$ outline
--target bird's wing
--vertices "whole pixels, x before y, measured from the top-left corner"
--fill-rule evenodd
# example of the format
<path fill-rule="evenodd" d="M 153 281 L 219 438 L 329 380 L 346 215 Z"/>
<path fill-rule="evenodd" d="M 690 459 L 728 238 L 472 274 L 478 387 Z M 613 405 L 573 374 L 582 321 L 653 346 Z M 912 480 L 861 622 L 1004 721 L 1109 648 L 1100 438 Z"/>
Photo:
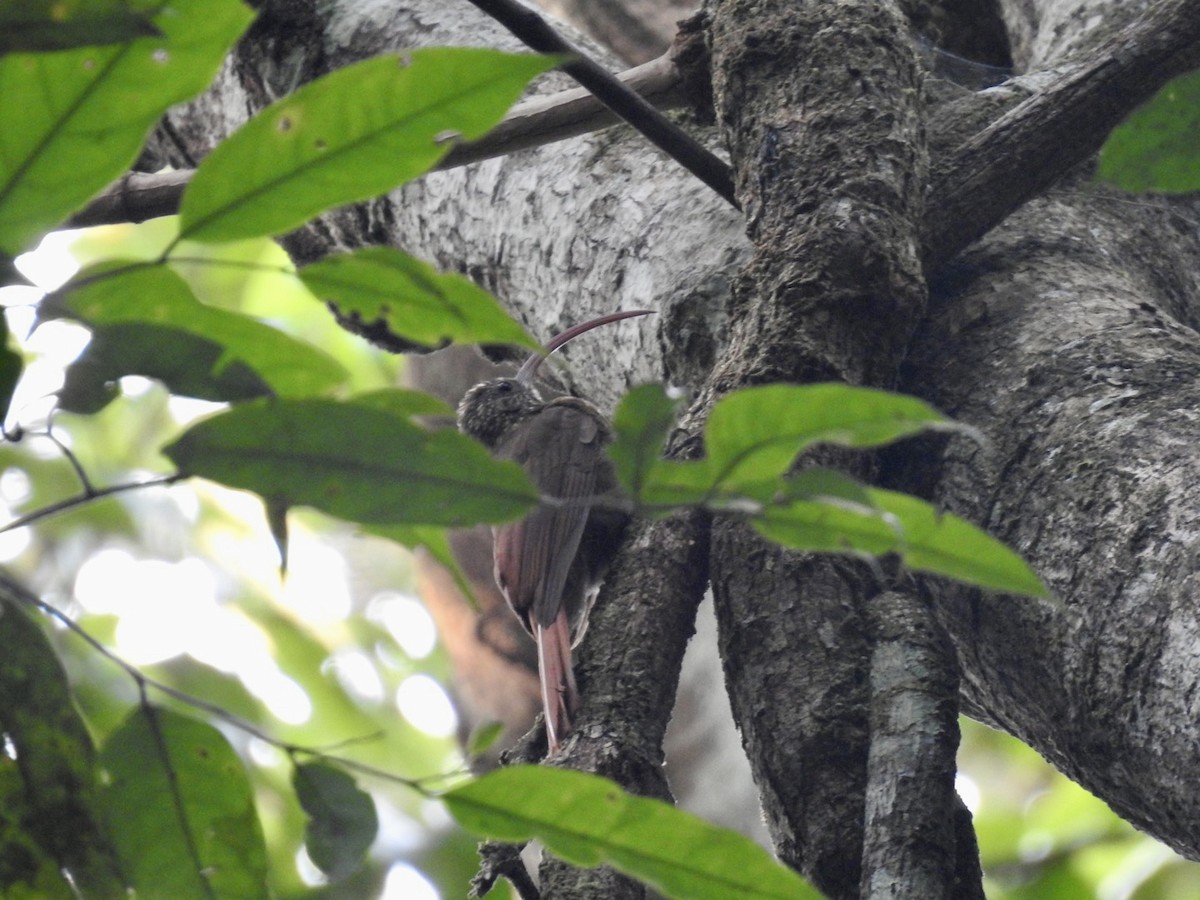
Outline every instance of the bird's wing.
<path fill-rule="evenodd" d="M 586 524 L 601 457 L 603 428 L 596 413 L 577 401 L 565 398 L 551 402 L 497 448 L 497 455 L 521 463 L 542 496 L 549 499 L 519 522 L 497 527 L 495 534 L 495 561 L 497 581 L 509 601 L 532 633 L 535 623 L 547 628 L 555 623 L 565 601 L 563 593 Z"/>

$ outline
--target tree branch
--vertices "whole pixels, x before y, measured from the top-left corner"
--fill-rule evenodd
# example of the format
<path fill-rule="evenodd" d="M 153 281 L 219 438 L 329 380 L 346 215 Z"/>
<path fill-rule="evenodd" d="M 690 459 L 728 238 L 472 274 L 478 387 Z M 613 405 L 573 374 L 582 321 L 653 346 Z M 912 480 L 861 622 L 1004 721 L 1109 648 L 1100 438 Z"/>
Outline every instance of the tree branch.
<path fill-rule="evenodd" d="M 708 582 L 707 555 L 708 518 L 702 511 L 688 511 L 654 522 L 635 519 L 590 617 L 577 668 L 582 704 L 573 730 L 553 763 L 602 775 L 641 795 L 673 801 L 663 774 L 663 739 L 674 704 L 684 650 L 694 630 L 695 615 Z M 642 900 L 646 895 L 645 886 L 609 868 L 579 869 L 547 856 L 541 868 L 543 890 L 547 895 L 602 900 Z"/>
<path fill-rule="evenodd" d="M 551 143 L 620 124 L 623 118 L 586 87 L 529 99 L 515 106 L 496 128 L 478 141 L 456 145 L 437 167 L 444 169 Z M 680 73 L 670 52 L 651 61 L 613 76 L 625 93 L 635 96 L 653 109 L 664 110 L 680 108 L 688 103 Z"/>
<path fill-rule="evenodd" d="M 445 170 L 590 133 L 621 123 L 622 118 L 584 87 L 532 98 L 515 106 L 493 130 L 477 141 L 457 143 L 434 169 Z M 195 170 L 178 170 L 150 174 L 129 173 L 108 187 L 68 221 L 65 227 L 83 227 L 141 221 L 177 213 L 182 195 Z M 688 98 L 671 52 L 615 76 L 626 88 L 659 109 L 674 109 L 687 105 Z"/>
<path fill-rule="evenodd" d="M 831 380 L 889 388 L 925 302 L 925 283 L 917 255 L 927 171 L 921 68 L 898 3 L 863 0 L 798 5 L 787 0 L 723 0 L 710 4 L 713 80 L 718 120 L 726 131 L 754 252 L 735 281 L 726 351 L 714 368 L 701 401 L 750 384 Z M 712 582 L 731 704 L 751 762 L 774 845 L 781 859 L 834 898 L 859 897 L 870 733 L 868 710 L 872 650 L 867 599 L 880 591 L 870 568 L 843 558 L 790 552 L 769 544 L 743 522 L 719 521 L 713 525 Z M 869 459 L 823 450 L 804 459 L 870 476 Z"/>
<path fill-rule="evenodd" d="M 663 51 L 672 39 L 677 21 L 695 12 L 698 0 L 539 0 L 537 6 L 554 19 L 568 24 L 609 50 L 624 61 L 635 64 L 649 60 Z"/>
<path fill-rule="evenodd" d="M 557 33 L 538 13 L 515 0 L 470 0 L 474 6 L 501 23 L 530 48 L 542 53 L 567 54 L 572 58 L 561 67 L 603 103 L 666 154 L 677 161 L 735 208 L 739 208 L 730 167 L 605 69 Z"/>
<path fill-rule="evenodd" d="M 1144 13 L 1091 52 L 1085 62 L 1076 65 L 966 141 L 945 160 L 935 161 L 928 198 L 923 257 L 927 272 L 935 272 L 958 253 L 1098 151 L 1113 128 L 1171 78 L 1200 66 L 1200 2 L 1196 0 L 1166 0 L 1148 6 Z"/>
<path fill-rule="evenodd" d="M 0 527 L 0 534 L 25 526 L 65 511 L 108 496 L 150 487 L 168 486 L 182 480 L 185 476 L 175 473 L 170 475 L 157 477 L 134 483 L 125 483 L 97 489 L 88 489 L 78 495 L 46 505 L 23 516 L 18 517 Z"/>
<path fill-rule="evenodd" d="M 957 716 L 958 673 L 953 647 L 927 606 L 918 597 L 891 590 L 872 599 L 867 606 L 873 642 L 870 676 L 870 748 L 868 757 L 861 897 L 919 896 L 925 898 L 983 898 L 978 856 L 973 847 L 957 847 L 955 776 L 959 734 Z"/>
<path fill-rule="evenodd" d="M 1171 78 L 1200 65 L 1200 1 L 1171 0 L 1148 9 L 1131 28 L 1120 32 L 1075 67 L 999 117 L 933 165 L 923 240 L 923 261 L 931 274 L 1029 200 L 1096 153 L 1114 126 Z M 590 87 L 531 99 L 518 105 L 484 139 L 455 146 L 436 168 L 449 169 L 617 125 L 623 115 L 611 110 Z M 190 170 L 150 174 L 130 173 L 109 187 L 66 223 L 68 228 L 137 221 L 176 213 Z M 674 109 L 688 104 L 684 80 L 670 53 L 614 77 L 590 60 L 606 80 L 619 81 L 621 97 L 637 96 L 647 108 Z M 570 46 L 555 34 L 553 53 Z M 673 134 L 683 132 L 663 118 Z"/>
<path fill-rule="evenodd" d="M 472 879 L 469 897 L 482 897 L 489 893 L 501 878 L 508 880 L 521 900 L 540 900 L 540 892 L 529 873 L 520 853 L 524 845 L 488 841 L 480 844 L 478 851 L 481 861 L 479 871 Z"/>
<path fill-rule="evenodd" d="M 740 221 L 731 225 L 730 212 L 683 179 L 628 176 L 624 181 L 593 179 L 594 145 L 589 145 L 577 155 L 544 153 L 537 159 L 515 159 L 510 170 L 523 181 L 508 184 L 499 192 L 493 180 L 467 173 L 439 191 L 426 192 L 420 184 L 410 186 L 404 194 L 379 203 L 381 215 L 371 216 L 344 211 L 325 218 L 328 229 L 312 241 L 320 249 L 388 239 L 415 245 L 412 249 L 459 265 L 483 283 L 494 286 L 520 315 L 539 321 L 552 321 L 555 316 L 581 316 L 598 303 L 611 303 L 614 296 L 626 296 L 636 290 L 643 296 L 652 292 L 656 303 L 673 312 L 668 325 L 659 332 L 660 353 L 650 353 L 649 343 L 642 345 L 654 365 L 666 358 L 668 377 L 684 370 L 688 385 L 697 384 L 726 340 L 743 342 L 743 347 L 770 339 L 772 323 L 764 317 L 752 321 L 740 296 L 731 308 L 733 319 L 724 318 L 722 309 L 729 274 L 743 250 Z M 1095 432 L 1095 423 L 1079 415 L 1071 420 L 1073 431 L 1049 441 L 1041 438 L 1055 421 L 1016 424 L 1020 415 L 1041 400 L 1058 415 L 1064 411 L 1064 398 L 1074 398 L 1082 388 L 1103 383 L 1107 363 L 1124 356 L 1111 354 L 1064 384 L 1053 396 L 1029 398 L 1025 405 L 1004 407 L 1005 416 L 997 417 L 996 404 L 1026 387 L 1046 382 L 1046 375 L 1058 363 L 1050 356 L 1025 366 L 1002 355 L 1010 334 L 994 323 L 998 317 L 990 314 L 996 297 L 1007 286 L 988 282 L 987 290 L 965 307 L 970 316 L 955 318 L 952 329 L 923 339 L 936 358 L 910 386 L 932 392 L 953 388 L 973 375 L 982 381 L 977 395 L 987 402 L 966 410 L 966 420 L 1011 431 L 1014 439 L 1026 440 L 1042 458 L 1053 459 L 1062 447 L 1079 446 L 1083 436 Z M 1019 653 L 992 648 L 991 631 L 979 632 L 979 621 L 965 621 L 961 629 L 966 652 L 993 653 L 999 662 L 985 667 L 968 658 L 966 664 L 975 668 L 977 683 L 972 688 L 990 708 L 1005 710 L 1003 703 L 1027 701 L 1029 681 L 1022 672 L 1046 672 L 1046 666 L 1054 661 L 1058 647 L 1048 629 L 1030 633 L 1021 643 Z M 1033 737 L 1044 752 L 1051 752 L 1071 735 L 1081 716 L 1101 707 L 1092 702 L 1074 708 L 1081 713 L 1072 717 L 1061 715 L 1061 705 L 1024 703 L 1029 711 L 1020 713 L 1033 722 L 1022 732 Z M 738 624 L 750 650 L 757 653 L 768 640 L 777 647 L 786 646 L 801 604 L 792 600 L 789 607 L 777 611 L 781 626 L 777 629 L 762 606 L 746 603 L 736 611 L 745 614 L 744 622 Z M 590 385 L 610 397 L 616 383 L 628 380 L 627 368 L 641 378 L 652 366 L 610 356 L 604 366 L 582 356 L 577 361 L 577 371 L 585 373 Z M 1046 492 L 1046 481 L 1032 481 L 1018 494 L 979 487 L 979 481 L 963 477 L 959 481 L 993 504 L 979 518 L 1008 515 L 1020 498 Z M 962 372 L 952 367 L 960 349 L 985 328 L 990 317 L 993 331 L 1003 341 L 970 358 L 974 371 Z M 987 614 L 988 606 L 975 595 L 958 597 L 965 618 L 982 607 L 986 613 L 977 615 L 987 629 L 995 621 L 1013 618 L 1012 605 L 996 602 L 997 612 Z M 693 220 L 704 225 L 683 232 L 693 246 L 703 250 L 692 255 L 685 270 L 669 265 L 682 253 L 664 238 L 664 232 L 677 232 Z M 735 547 L 728 556 L 728 567 L 760 565 L 764 576 L 780 569 L 780 555 L 757 551 L 737 557 Z M 1057 483 L 1069 485 L 1099 468 L 1093 459 L 1082 453 L 1071 458 L 1075 467 L 1050 470 Z M 786 744 L 777 730 L 773 740 L 788 757 L 775 783 L 787 786 L 788 779 L 796 780 L 796 762 L 808 748 Z M 1172 806 L 1164 828 L 1181 831 L 1195 822 L 1189 813 L 1191 797 L 1175 788 L 1181 806 Z M 560 179 L 574 188 L 565 207 L 554 206 L 551 213 L 542 204 L 553 191 L 536 189 L 547 184 L 546 178 Z M 757 380 L 785 377 L 784 367 L 765 357 L 749 361 L 763 364 L 741 373 L 743 378 Z M 651 154 L 631 141 L 611 148 L 611 158 L 641 166 Z M 1019 545 L 1025 549 L 1034 538 L 1046 539 L 1044 534 L 1029 535 L 1040 528 L 1037 516 L 1025 515 L 1023 530 L 1009 529 L 1004 536 L 1021 538 Z M 1149 766 L 1140 764 L 1135 768 L 1107 767 L 1136 787 L 1145 783 Z M 257 71 L 254 59 L 242 59 L 241 68 L 234 68 L 225 78 L 235 91 L 240 77 L 248 81 Z M 1036 284 L 1022 294 L 1031 304 L 1063 306 L 1057 294 L 1036 292 Z M 1068 547 L 1048 558 L 1051 565 L 1070 571 L 1080 549 Z M 1145 688 L 1163 683 L 1152 670 L 1141 683 L 1120 682 L 1129 689 L 1129 696 L 1144 697 Z M 1111 745 L 1098 738 L 1081 750 L 1081 767 Z M 637 202 L 619 204 L 619 218 L 604 215 L 611 207 L 614 187 Z M 1022 240 L 1034 244 L 1044 229 L 1036 223 L 1019 226 Z M 1114 579 L 1127 570 L 1106 560 L 1093 561 L 1090 571 L 1115 573 Z M 763 681 L 740 675 L 751 701 L 762 694 Z M 729 370 L 716 386 L 720 392 L 738 386 L 737 370 Z M 1070 238 L 1071 247 L 1092 246 L 1096 241 L 1085 230 Z M 587 235 L 562 227 L 563 216 L 577 215 Z M 1145 705 L 1118 708 L 1125 715 L 1124 726 L 1148 709 Z M 1123 741 L 1120 717 L 1114 714 L 1109 731 L 1112 743 Z M 343 35 L 369 31 L 361 22 L 353 19 L 338 30 Z M 223 124 L 245 110 L 227 101 L 219 122 Z M 812 592 L 814 586 L 799 570 L 792 590 Z M 1142 314 L 1131 307 L 1124 319 L 1113 323 L 1112 330 L 1130 330 L 1130 317 Z M 522 218 L 532 196 L 537 200 L 539 219 Z M 1140 447 L 1143 438 L 1131 432 L 1124 446 L 1126 458 L 1130 455 L 1129 447 Z M 1045 340 L 1059 334 L 1052 321 L 1036 333 Z M 447 31 L 417 34 L 412 40 L 442 40 Z M 831 155 L 852 149 L 853 141 L 844 137 L 841 145 L 833 145 Z M 763 173 L 769 177 L 784 167 L 776 157 L 763 160 L 774 165 Z M 1163 418 L 1179 419 L 1178 410 L 1193 408 L 1182 402 L 1174 411 L 1164 410 Z M 391 47 L 406 39 L 389 34 L 378 41 Z M 774 716 L 777 710 L 750 707 L 750 715 Z M 1096 506 L 1092 509 L 1118 508 L 1126 494 L 1113 494 L 1112 506 Z M 361 48 L 361 40 L 354 47 L 338 45 L 339 52 L 349 56 Z M 1051 207 L 1040 215 L 1043 220 L 1058 217 L 1059 209 Z M 815 642 L 799 645 L 817 655 L 823 649 Z M 1047 726 L 1037 719 L 1044 708 L 1054 720 Z M 808 215 L 808 205 L 792 207 L 794 216 Z M 1153 805 L 1163 793 L 1147 794 L 1146 807 Z M 1136 630 L 1146 634 L 1163 630 L 1149 624 Z M 206 102 L 221 111 L 222 94 Z M 846 253 L 846 264 L 870 257 Z M 1016 272 L 1038 268 L 1040 260 L 1034 259 Z M 754 599 L 773 600 L 775 596 L 766 589 Z M 1172 288 L 1186 283 L 1182 275 L 1168 282 Z M 1091 293 L 1079 303 L 1094 306 L 1097 300 Z M 835 619 L 824 633 L 837 632 L 840 621 Z M 1159 364 L 1161 372 L 1174 373 L 1175 365 Z M 1153 587 L 1160 583 L 1148 575 L 1141 583 Z M 1091 541 L 1081 541 L 1081 547 L 1098 544 L 1094 530 Z M 1184 561 L 1169 571 L 1190 571 Z M 772 694 L 782 695 L 786 690 L 772 683 Z M 487 24 L 473 21 L 474 36 Z M 1181 304 L 1187 297 L 1182 287 L 1175 296 Z M 856 327 L 870 317 L 864 314 L 850 324 Z M 1184 710 L 1173 721 L 1191 721 Z M 764 730 L 770 739 L 773 721 L 766 721 Z M 244 109 L 253 109 L 256 95 L 252 94 Z M 1062 144 L 1069 143 L 1060 132 L 1052 138 Z M 1074 497 L 1059 497 L 1065 507 L 1073 503 Z M 187 146 L 203 150 L 203 144 L 197 139 Z M 1144 538 L 1153 535 L 1152 526 L 1140 531 Z M 803 254 L 791 257 L 798 266 L 804 262 Z M 349 14 L 355 5 L 342 5 L 339 10 Z M 991 262 L 991 256 L 975 262 L 981 267 Z M 835 61 L 827 70 L 841 69 L 842 61 Z M 737 283 L 745 296 L 746 276 Z M 181 123 L 192 113 L 175 113 Z M 1054 287 L 1061 286 L 1061 277 L 1056 269 Z M 814 68 L 818 81 L 827 69 Z M 266 63 L 278 58 L 277 53 L 268 53 Z M 1077 589 L 1075 595 L 1086 598 L 1088 591 Z M 1176 349 L 1173 345 L 1163 354 L 1167 359 Z M 1139 544 L 1140 552 L 1146 553 L 1146 539 Z M 602 723 L 605 712 L 596 713 L 597 722 Z M 1111 398 L 1113 407 L 1127 401 Z M 1186 620 L 1181 620 L 1183 635 L 1187 636 Z M 739 659 L 743 654 L 730 653 L 728 658 Z M 693 196 L 704 202 L 689 205 Z M 1103 647 L 1106 635 L 1094 643 Z M 1180 442 L 1182 447 L 1195 446 L 1193 442 Z M 594 642 L 597 635 L 593 630 L 588 643 Z M 781 137 L 791 140 L 792 135 L 785 131 Z M 935 463 L 925 459 L 930 471 Z M 1062 352 L 1057 341 L 1053 352 Z M 1007 247 L 992 250 L 994 256 Z M 797 696 L 807 697 L 802 687 Z M 683 363 L 684 358 L 701 362 Z M 1172 229 L 1159 230 L 1168 236 Z M 1178 521 L 1191 521 L 1180 515 Z"/>

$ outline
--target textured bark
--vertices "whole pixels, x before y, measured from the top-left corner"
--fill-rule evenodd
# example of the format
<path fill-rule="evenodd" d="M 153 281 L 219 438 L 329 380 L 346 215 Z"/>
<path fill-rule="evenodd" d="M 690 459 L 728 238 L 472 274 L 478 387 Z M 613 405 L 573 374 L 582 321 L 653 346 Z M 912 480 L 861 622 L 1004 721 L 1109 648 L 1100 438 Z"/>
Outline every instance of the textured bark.
<path fill-rule="evenodd" d="M 672 800 L 662 769 L 664 735 L 674 702 L 683 655 L 707 581 L 707 521 L 703 515 L 691 513 L 652 523 L 634 522 L 623 553 L 607 580 L 589 626 L 607 639 L 590 643 L 576 670 L 583 703 L 562 755 L 562 764 L 607 776 L 637 793 Z M 559 864 L 543 865 L 542 877 L 552 888 L 545 896 L 577 898 L 641 898 L 646 888 L 608 869 L 578 870 Z"/>
<path fill-rule="evenodd" d="M 1021 737 L 1125 816 L 1187 855 L 1200 858 L 1200 814 L 1191 781 L 1200 758 L 1200 624 L 1195 608 L 1197 387 L 1200 364 L 1197 212 L 1182 204 L 1117 197 L 1079 181 L 1023 208 L 935 277 L 927 311 L 919 240 L 927 224 L 922 101 L 905 23 L 884 2 L 728 2 L 712 7 L 715 97 L 746 213 L 744 219 L 622 128 L 432 176 L 376 201 L 333 213 L 286 242 L 300 260 L 367 244 L 394 244 L 477 279 L 541 336 L 615 308 L 657 306 L 661 315 L 625 329 L 627 340 L 577 343 L 568 352 L 571 373 L 604 408 L 632 382 L 664 379 L 697 392 L 697 401 L 673 441 L 674 454 L 694 455 L 705 412 L 716 398 L 743 384 L 829 379 L 898 387 L 924 396 L 988 436 L 988 444 L 920 442 L 885 455 L 876 471 L 887 483 L 924 494 L 984 526 L 1026 555 L 1055 590 L 1054 605 L 990 596 L 930 579 L 923 587 L 958 656 L 963 701 L 971 714 Z M 686 517 L 641 527 L 610 581 L 581 651 L 585 706 L 564 762 L 595 767 L 649 793 L 662 794 L 660 737 L 708 559 L 716 597 L 725 672 L 778 852 L 838 897 L 858 894 L 866 798 L 872 633 L 863 605 L 890 585 L 849 560 L 804 558 L 767 546 L 735 522 Z M 324 71 L 392 48 L 451 43 L 513 47 L 506 37 L 462 3 L 273 2 L 207 96 L 173 113 L 153 149 L 173 162 L 192 163 L 260 106 Z M 1000 4 L 1016 64 L 1025 71 L 1087 61 L 1103 41 L 1124 35 L 1137 10 L 1116 0 L 1014 0 Z M 1049 80 L 1028 76 L 1021 84 L 964 99 L 934 123 L 928 146 L 968 184 L 975 161 L 946 155 Z M 1043 125 L 1047 145 L 1069 147 L 1077 136 L 1062 116 Z M 1196 0 L 1164 0 L 1152 8 L 1199 23 Z M 1175 66 L 1200 49 L 1200 40 L 1177 28 Z M 573 897 L 575 875 L 546 871 L 548 889 Z M 1010 186 L 993 178 L 977 190 L 1004 193 Z M 1137 89 L 1144 92 L 1166 73 L 1155 69 Z M 1074 101 L 1062 94 L 1043 98 L 1050 108 Z M 552 76 L 542 90 L 567 86 Z"/>
<path fill-rule="evenodd" d="M 959 735 L 957 694 L 958 676 L 952 647 L 924 600 L 902 591 L 889 591 L 872 599 L 867 610 L 873 643 L 870 678 L 870 750 L 867 763 L 863 872 L 860 895 L 864 898 L 983 898 L 977 850 L 967 810 L 958 802 L 954 786 Z M 966 828 L 958 828 L 966 815 Z"/>
<path fill-rule="evenodd" d="M 962 657 L 965 696 L 972 714 L 1029 742 L 1059 768 L 1105 799 L 1119 813 L 1191 857 L 1200 851 L 1200 810 L 1187 785 L 1197 765 L 1197 642 L 1200 630 L 1195 604 L 1197 511 L 1196 409 L 1200 354 L 1195 328 L 1200 281 L 1188 258 L 1197 258 L 1194 218 L 1181 219 L 1166 202 L 1143 205 L 1085 187 L 1036 204 L 967 255 L 938 286 L 936 312 L 918 341 L 904 383 L 965 423 L 986 423 L 990 442 L 983 448 L 952 442 L 936 475 L 921 461 L 922 479 L 935 475 L 939 502 L 981 523 L 1022 551 L 1051 585 L 1062 605 L 1031 605 L 960 589 L 942 588 L 939 609 Z"/>
<path fill-rule="evenodd" d="M 1051 83 L 1044 80 L 1032 96 L 962 143 L 935 170 L 928 197 L 931 213 L 925 229 L 925 263 L 933 272 L 1031 198 L 1056 183 L 1068 170 L 1090 158 L 1131 106 L 1148 99 L 1166 80 L 1200 66 L 1200 4 L 1192 0 L 1165 0 L 1150 7 L 1124 30 L 1114 31 L 1092 48 L 1084 61 L 1071 61 Z"/>
<path fill-rule="evenodd" d="M 906 24 L 895 9 L 879 3 L 812 4 L 729 2 L 712 5 L 712 54 L 718 117 L 726 131 L 755 252 L 734 286 L 730 341 L 699 403 L 738 387 L 766 381 L 840 381 L 889 387 L 925 298 L 918 253 L 926 165 L 919 75 Z M 838 559 L 789 553 L 768 545 L 745 525 L 730 520 L 715 525 L 711 563 L 722 650 L 735 718 L 742 729 L 776 850 L 832 896 L 858 896 L 868 745 L 868 684 L 871 648 L 863 606 L 879 589 L 870 568 Z"/>
<path fill-rule="evenodd" d="M 653 58 L 666 50 L 676 30 L 676 22 L 690 15 L 699 4 L 697 0 L 539 0 L 538 4 L 553 14 L 571 23 L 603 44 L 624 61 L 637 64 Z"/>

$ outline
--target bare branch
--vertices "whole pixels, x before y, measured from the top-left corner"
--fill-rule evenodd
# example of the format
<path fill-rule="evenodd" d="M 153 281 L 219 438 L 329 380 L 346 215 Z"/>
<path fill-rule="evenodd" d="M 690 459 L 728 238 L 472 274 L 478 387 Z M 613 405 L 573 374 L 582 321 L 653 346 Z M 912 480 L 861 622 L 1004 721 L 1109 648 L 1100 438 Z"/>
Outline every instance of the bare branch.
<path fill-rule="evenodd" d="M 135 223 L 177 213 L 183 191 L 193 174 L 192 169 L 149 174 L 133 172 L 127 174 L 104 190 L 85 207 L 67 221 L 66 227 L 75 228 L 108 224 Z"/>
<path fill-rule="evenodd" d="M 563 38 L 539 15 L 516 0 L 470 0 L 475 6 L 501 23 L 530 48 L 543 53 L 569 54 L 573 59 L 561 67 L 614 112 L 670 157 L 676 160 L 733 206 L 739 208 L 730 167 L 605 69 Z"/>
<path fill-rule="evenodd" d="M 978 853 L 973 843 L 962 842 L 954 783 L 959 736 L 957 699 L 959 678 L 952 646 L 924 600 L 898 589 L 872 598 L 866 609 L 873 640 L 870 667 L 870 744 L 867 763 L 862 888 L 862 897 L 889 897 L 899 883 L 911 895 L 983 899 Z"/>
<path fill-rule="evenodd" d="M 438 165 L 437 169 L 449 169 L 574 137 L 620 124 L 621 118 L 586 89 L 578 88 L 550 95 L 532 98 L 515 106 L 495 128 L 481 139 L 456 145 Z M 129 173 L 107 188 L 67 222 L 67 227 L 82 227 L 143 221 L 177 213 L 182 195 L 193 174 L 193 169 L 148 174 Z M 658 109 L 676 109 L 688 104 L 680 73 L 669 53 L 622 73 L 616 77 L 633 92 Z"/>
<path fill-rule="evenodd" d="M 457 145 L 439 165 L 438 169 L 446 169 L 599 130 L 622 122 L 622 116 L 612 110 L 588 88 L 578 88 L 554 94 L 532 98 L 515 106 L 496 128 L 478 141 Z M 626 93 L 631 93 L 656 110 L 675 109 L 686 105 L 688 101 L 683 88 L 681 75 L 670 52 L 615 76 Z"/>
<path fill-rule="evenodd" d="M 1200 65 L 1200 2 L 1196 0 L 1170 0 L 1152 5 L 1127 28 L 1120 31 L 1089 55 L 1086 61 L 1067 69 L 1062 75 L 970 138 L 933 171 L 928 197 L 924 257 L 927 272 L 933 272 L 1012 213 L 1096 153 L 1114 127 L 1170 79 Z"/>
<path fill-rule="evenodd" d="M 98 499 L 120 493 L 151 487 L 171 485 L 186 477 L 178 472 L 170 475 L 153 478 L 141 482 L 125 483 L 103 488 L 87 490 L 80 494 L 42 507 L 26 515 L 18 517 L 0 528 L 0 534 L 28 525 L 40 520 Z"/>

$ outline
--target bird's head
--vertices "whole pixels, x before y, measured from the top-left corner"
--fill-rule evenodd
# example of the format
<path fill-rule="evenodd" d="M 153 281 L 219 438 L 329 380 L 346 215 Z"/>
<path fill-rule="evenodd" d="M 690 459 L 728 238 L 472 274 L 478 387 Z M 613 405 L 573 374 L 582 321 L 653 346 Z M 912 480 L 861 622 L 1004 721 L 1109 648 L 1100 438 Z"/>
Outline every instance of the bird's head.
<path fill-rule="evenodd" d="M 490 448 L 494 448 L 509 430 L 537 412 L 544 405 L 541 396 L 531 383 L 512 377 L 488 380 L 474 386 L 467 392 L 458 406 L 457 417 L 459 429 Z"/>
<path fill-rule="evenodd" d="M 532 382 L 543 361 L 571 340 L 596 327 L 627 318 L 650 314 L 649 309 L 608 314 L 573 327 L 552 338 L 542 352 L 531 354 L 514 377 L 494 379 L 476 385 L 469 390 L 459 404 L 457 421 L 460 430 L 491 448 L 495 448 L 507 431 L 539 411 L 544 403 Z"/>

